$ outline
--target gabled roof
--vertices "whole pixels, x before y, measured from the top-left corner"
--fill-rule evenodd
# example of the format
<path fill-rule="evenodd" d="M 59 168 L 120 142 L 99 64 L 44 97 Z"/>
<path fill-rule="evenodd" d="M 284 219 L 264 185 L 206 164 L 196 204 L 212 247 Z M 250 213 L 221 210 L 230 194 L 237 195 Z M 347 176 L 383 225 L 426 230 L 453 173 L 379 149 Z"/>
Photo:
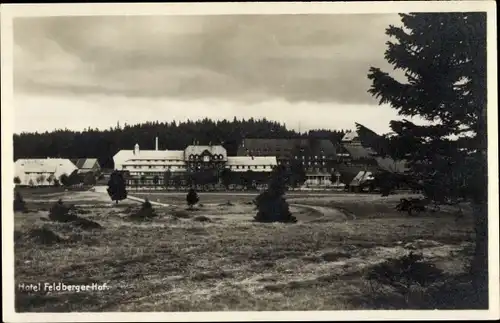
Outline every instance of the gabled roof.
<path fill-rule="evenodd" d="M 98 162 L 97 158 L 82 158 L 78 159 L 73 159 L 71 160 L 75 165 L 77 168 L 82 169 L 91 169 L 95 166 L 96 162 L 98 165 Z"/>
<path fill-rule="evenodd" d="M 68 159 L 54 158 L 47 158 L 45 159 L 19 159 L 15 162 L 15 166 L 17 170 L 27 173 L 39 173 L 37 172 L 46 173 L 53 173 L 57 172 L 58 168 L 69 170 L 75 170 L 76 166 Z"/>
<path fill-rule="evenodd" d="M 287 150 L 291 151 L 293 149 L 298 145 L 300 145 L 301 141 L 300 139 L 275 139 L 253 138 L 244 139 L 240 147 L 247 150 L 254 151 L 260 150 L 262 152 L 266 151 L 270 153 L 276 152 L 280 151 L 283 152 Z"/>
<path fill-rule="evenodd" d="M 372 160 L 374 152 L 372 149 L 364 147 L 358 144 L 342 144 L 343 148 L 350 154 L 351 158 L 355 160 L 367 158 Z"/>
<path fill-rule="evenodd" d="M 349 142 L 354 141 L 358 139 L 358 135 L 357 131 L 349 131 L 351 132 L 346 132 L 344 136 L 341 140 L 341 141 L 345 142 Z"/>
<path fill-rule="evenodd" d="M 306 154 L 318 155 L 322 154 L 321 152 L 326 155 L 335 155 L 336 150 L 335 147 L 331 141 L 327 139 L 307 139 L 301 138 L 279 139 L 248 138 L 243 140 L 238 150 L 238 155 L 245 155 L 249 154 L 270 156 L 285 157 L 283 156 L 291 157 L 292 155 L 299 154 L 302 148 Z"/>
<path fill-rule="evenodd" d="M 336 155 L 336 149 L 334 145 L 330 140 L 326 139 L 317 139 L 319 140 L 312 139 L 310 142 L 311 148 L 311 152 L 315 155 L 319 155 L 321 154 L 329 156 Z"/>
<path fill-rule="evenodd" d="M 191 155 L 201 155 L 204 151 L 208 151 L 211 155 L 221 155 L 225 157 L 227 156 L 227 154 L 226 150 L 223 146 L 219 145 L 191 145 L 187 146 L 184 152 L 185 152 L 185 156 L 187 157 Z"/>
<path fill-rule="evenodd" d="M 113 157 L 115 161 L 116 160 L 126 161 L 129 160 L 184 160 L 184 151 L 180 150 L 179 151 L 175 150 L 140 150 L 136 155 L 133 150 L 121 150 Z"/>

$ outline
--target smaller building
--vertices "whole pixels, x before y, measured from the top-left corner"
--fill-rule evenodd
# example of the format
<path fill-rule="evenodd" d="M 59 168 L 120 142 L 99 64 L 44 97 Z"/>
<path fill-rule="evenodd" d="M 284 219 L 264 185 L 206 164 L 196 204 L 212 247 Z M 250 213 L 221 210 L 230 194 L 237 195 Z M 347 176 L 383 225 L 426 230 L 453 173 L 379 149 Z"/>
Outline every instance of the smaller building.
<path fill-rule="evenodd" d="M 332 176 L 332 174 L 328 172 L 316 172 L 312 173 L 306 173 L 306 181 L 304 182 L 304 186 L 309 187 L 331 187 L 333 184 L 331 180 Z"/>
<path fill-rule="evenodd" d="M 19 185 L 34 186 L 46 186 L 53 185 L 55 180 L 59 180 L 62 174 L 70 175 L 79 169 L 69 159 L 51 158 L 47 158 L 45 159 L 18 159 L 14 164 L 14 173 Z"/>
<path fill-rule="evenodd" d="M 71 160 L 75 165 L 78 169 L 78 173 L 87 173 L 91 172 L 96 173 L 100 172 L 101 168 L 100 166 L 97 158 L 80 158 L 78 159 L 73 159 Z"/>

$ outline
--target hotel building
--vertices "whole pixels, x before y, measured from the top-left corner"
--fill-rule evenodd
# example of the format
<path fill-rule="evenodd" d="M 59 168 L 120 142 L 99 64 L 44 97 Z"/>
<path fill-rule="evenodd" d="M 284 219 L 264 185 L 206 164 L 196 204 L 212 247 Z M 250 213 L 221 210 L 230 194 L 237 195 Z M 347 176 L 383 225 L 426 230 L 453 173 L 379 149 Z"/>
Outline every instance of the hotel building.
<path fill-rule="evenodd" d="M 157 180 L 157 185 L 163 186 L 164 176 L 165 172 L 170 172 L 173 176 L 199 172 L 206 170 L 210 170 L 220 173 L 223 169 L 228 169 L 233 172 L 245 172 L 249 171 L 263 173 L 270 173 L 277 164 L 276 157 L 268 156 L 262 157 L 240 156 L 228 156 L 225 148 L 220 145 L 190 145 L 183 150 L 158 150 L 158 138 L 156 138 L 155 150 L 141 150 L 137 143 L 133 150 L 121 150 L 113 157 L 115 170 L 126 171 L 130 176 L 127 183 L 131 185 L 138 179 L 144 179 L 140 184 L 151 185 Z"/>
<path fill-rule="evenodd" d="M 332 186 L 331 178 L 337 164 L 336 148 L 330 140 L 324 139 L 303 139 L 299 138 L 283 139 L 272 139 L 248 138 L 243 140 L 239 147 L 238 152 L 238 156 L 276 156 L 278 164 L 290 167 L 293 163 L 302 165 L 306 174 L 306 180 L 304 184 L 307 186 Z"/>

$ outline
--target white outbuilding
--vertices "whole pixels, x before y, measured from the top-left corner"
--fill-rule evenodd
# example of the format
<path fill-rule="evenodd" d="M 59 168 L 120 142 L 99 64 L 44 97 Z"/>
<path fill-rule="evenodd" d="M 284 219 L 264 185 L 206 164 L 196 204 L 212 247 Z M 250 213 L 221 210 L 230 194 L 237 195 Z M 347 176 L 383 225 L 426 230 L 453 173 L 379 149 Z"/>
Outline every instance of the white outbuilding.
<path fill-rule="evenodd" d="M 44 159 L 18 159 L 14 164 L 14 179 L 19 178 L 19 185 L 40 186 L 45 186 L 52 185 L 55 179 L 59 180 L 60 176 L 64 174 L 69 175 L 73 172 L 78 169 L 70 159 L 52 158 L 48 158 Z"/>

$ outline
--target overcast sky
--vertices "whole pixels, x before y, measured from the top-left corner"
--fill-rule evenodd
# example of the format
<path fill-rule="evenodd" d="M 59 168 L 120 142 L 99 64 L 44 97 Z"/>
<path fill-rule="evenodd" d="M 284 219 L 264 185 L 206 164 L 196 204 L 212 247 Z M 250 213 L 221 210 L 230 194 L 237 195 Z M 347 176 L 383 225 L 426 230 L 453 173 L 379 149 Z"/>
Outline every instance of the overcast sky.
<path fill-rule="evenodd" d="M 289 128 L 307 130 L 312 128 L 353 129 L 356 121 L 380 132 L 389 132 L 389 121 L 398 117 L 390 107 L 379 107 L 376 100 L 367 93 L 370 83 L 366 75 L 370 65 L 391 71 L 383 56 L 388 38 L 383 31 L 391 24 L 401 24 L 397 14 L 363 15 L 260 15 L 220 16 L 127 16 L 15 18 L 14 23 L 14 78 L 15 132 L 52 130 L 59 127 L 80 130 L 88 127 L 109 128 L 118 122 L 132 124 L 148 121 L 166 121 L 204 118 L 257 118 L 264 117 L 286 123 Z"/>

